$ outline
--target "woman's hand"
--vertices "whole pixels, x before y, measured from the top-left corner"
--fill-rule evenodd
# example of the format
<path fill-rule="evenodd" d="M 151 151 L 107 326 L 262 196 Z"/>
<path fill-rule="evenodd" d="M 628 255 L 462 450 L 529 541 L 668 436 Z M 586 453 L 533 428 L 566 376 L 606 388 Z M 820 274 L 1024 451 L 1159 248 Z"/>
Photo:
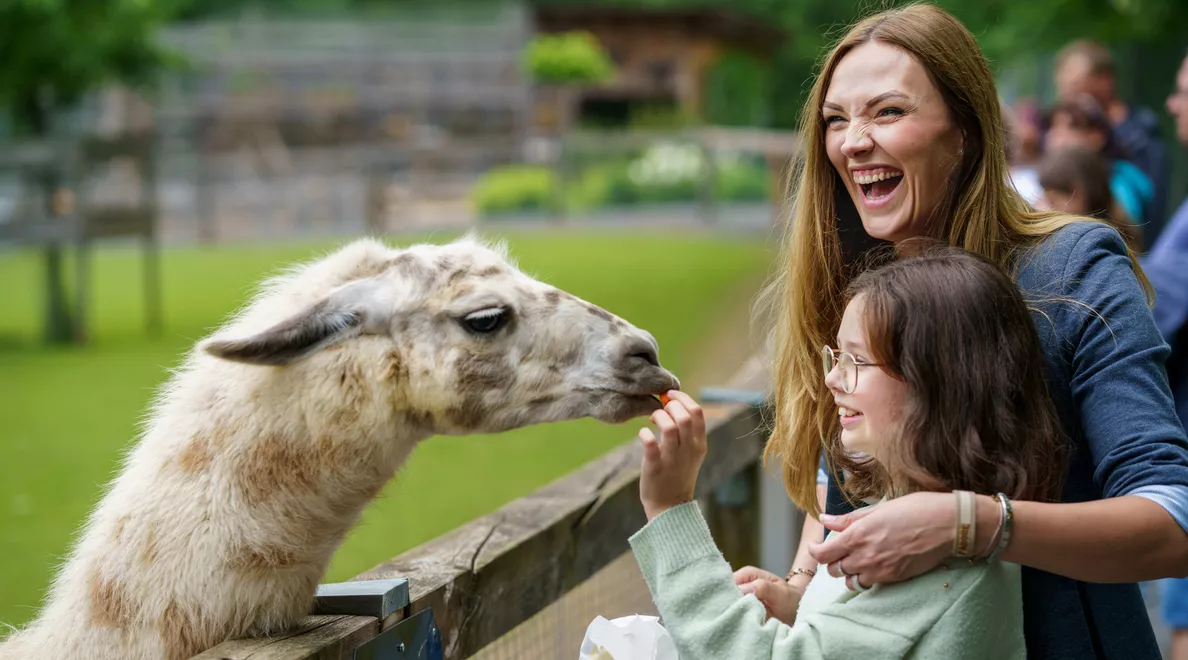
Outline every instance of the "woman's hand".
<path fill-rule="evenodd" d="M 827 564 L 831 576 L 854 575 L 864 587 L 903 581 L 922 574 L 934 568 L 952 553 L 956 515 L 956 502 L 952 493 L 917 492 L 897 498 L 841 516 L 821 515 L 821 521 L 832 533 L 824 543 L 810 543 L 809 552 L 819 563 Z"/>
<path fill-rule="evenodd" d="M 766 608 L 768 618 L 774 618 L 788 625 L 793 625 L 807 581 L 802 584 L 794 584 L 777 575 L 748 565 L 734 573 L 734 582 L 744 594 L 753 594 Z"/>
<path fill-rule="evenodd" d="M 705 418 L 701 407 L 685 393 L 675 390 L 667 393 L 670 400 L 666 407 L 653 413 L 650 419 L 659 428 L 660 442 L 649 428 L 641 429 L 638 437 L 643 446 L 643 457 L 640 480 L 640 498 L 649 521 L 668 509 L 693 500 L 696 479 L 707 450 Z"/>

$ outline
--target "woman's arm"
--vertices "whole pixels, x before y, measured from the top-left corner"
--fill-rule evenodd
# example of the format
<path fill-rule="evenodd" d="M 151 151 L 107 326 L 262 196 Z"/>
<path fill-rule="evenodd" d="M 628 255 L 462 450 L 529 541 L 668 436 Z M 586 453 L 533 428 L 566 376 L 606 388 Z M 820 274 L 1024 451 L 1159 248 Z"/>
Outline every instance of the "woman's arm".
<path fill-rule="evenodd" d="M 1134 582 L 1188 575 L 1188 536 L 1163 507 L 1143 497 L 1124 496 L 1089 502 L 1065 504 L 1012 501 L 1015 527 L 1002 559 L 1075 579 L 1090 582 Z M 953 493 L 915 493 L 842 516 L 821 516 L 835 533 L 824 543 L 812 543 L 812 555 L 830 566 L 831 574 L 856 573 L 863 585 L 896 583 L 923 574 L 951 555 L 957 508 Z M 981 556 L 987 555 L 1001 514 L 999 504 L 987 496 L 979 496 L 976 548 Z"/>
<path fill-rule="evenodd" d="M 1188 576 L 1188 536 L 1164 508 L 1151 500 L 1135 496 L 1124 496 L 1091 502 L 1064 504 L 1029 502 L 1013 502 L 1014 531 L 1002 559 L 1086 582 L 1137 582 L 1163 578 Z M 980 495 L 978 505 L 978 538 L 987 549 L 1000 516 L 999 505 L 989 497 Z"/>
<path fill-rule="evenodd" d="M 1015 520 L 1023 525 L 1015 551 L 1044 570 L 1063 563 L 1081 564 L 1076 568 L 1055 572 L 1086 580 L 1129 581 L 1184 575 L 1188 546 L 1188 439 L 1177 415 L 1164 364 L 1171 351 L 1157 327 L 1122 240 L 1114 229 L 1101 225 L 1088 225 L 1073 241 L 1060 278 L 1067 301 L 1061 304 L 1059 341 L 1071 346 L 1069 390 L 1084 441 L 1073 448 L 1073 464 L 1092 463 L 1092 484 L 1103 499 L 1097 501 L 1063 505 L 1019 503 L 1026 517 Z"/>
<path fill-rule="evenodd" d="M 796 554 L 792 564 L 792 569 L 803 568 L 816 571 L 817 563 L 810 553 L 810 544 L 823 540 L 825 528 L 818 519 L 806 513 Z M 819 499 L 824 500 L 824 486 L 818 486 Z M 820 510 L 825 511 L 823 500 Z"/>

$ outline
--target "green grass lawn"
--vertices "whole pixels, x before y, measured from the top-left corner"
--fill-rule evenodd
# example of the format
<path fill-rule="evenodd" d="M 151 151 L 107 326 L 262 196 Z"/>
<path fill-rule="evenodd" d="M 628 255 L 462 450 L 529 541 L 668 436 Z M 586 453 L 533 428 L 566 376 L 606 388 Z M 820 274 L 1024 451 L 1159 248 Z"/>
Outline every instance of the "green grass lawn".
<path fill-rule="evenodd" d="M 95 255 L 92 344 L 82 349 L 49 349 L 38 344 L 42 285 L 39 252 L 0 252 L 0 449 L 0 621 L 18 625 L 33 617 L 54 569 L 135 435 L 149 399 L 185 351 L 242 303 L 260 278 L 291 262 L 321 254 L 339 243 L 170 249 L 163 257 L 166 334 L 153 342 L 144 337 L 138 252 L 111 247 Z M 524 271 L 602 306 L 656 334 L 664 364 L 682 376 L 697 362 L 697 349 L 721 309 L 736 309 L 739 284 L 763 276 L 771 259 L 763 243 L 708 234 L 682 237 L 660 233 L 527 232 L 504 235 Z M 519 497 L 632 438 L 636 426 L 609 426 L 584 420 L 483 437 L 435 438 L 421 445 L 337 554 L 327 580 L 345 579 Z"/>

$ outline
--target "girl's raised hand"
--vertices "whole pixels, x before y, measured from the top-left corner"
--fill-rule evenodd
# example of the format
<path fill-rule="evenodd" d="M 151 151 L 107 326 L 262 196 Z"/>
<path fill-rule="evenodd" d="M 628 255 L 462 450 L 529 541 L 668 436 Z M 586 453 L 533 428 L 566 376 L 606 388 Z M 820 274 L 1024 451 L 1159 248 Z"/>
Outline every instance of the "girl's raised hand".
<path fill-rule="evenodd" d="M 641 429 L 638 436 L 643 448 L 643 456 L 640 481 L 640 498 L 649 521 L 670 508 L 693 500 L 697 475 L 707 451 L 705 418 L 701 407 L 685 393 L 674 390 L 667 393 L 670 400 L 664 408 L 653 413 L 650 419 L 657 427 L 659 438 L 648 428 Z"/>

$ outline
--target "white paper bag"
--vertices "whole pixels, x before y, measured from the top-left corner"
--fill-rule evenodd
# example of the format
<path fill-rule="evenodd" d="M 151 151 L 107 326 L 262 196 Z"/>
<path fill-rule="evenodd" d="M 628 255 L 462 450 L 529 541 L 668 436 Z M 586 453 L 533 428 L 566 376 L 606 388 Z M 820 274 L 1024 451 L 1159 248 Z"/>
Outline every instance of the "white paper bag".
<path fill-rule="evenodd" d="M 678 660 L 673 640 L 667 631 L 660 625 L 658 617 L 639 615 L 633 615 L 609 620 L 599 615 L 588 627 L 580 649 L 579 660 Z"/>

